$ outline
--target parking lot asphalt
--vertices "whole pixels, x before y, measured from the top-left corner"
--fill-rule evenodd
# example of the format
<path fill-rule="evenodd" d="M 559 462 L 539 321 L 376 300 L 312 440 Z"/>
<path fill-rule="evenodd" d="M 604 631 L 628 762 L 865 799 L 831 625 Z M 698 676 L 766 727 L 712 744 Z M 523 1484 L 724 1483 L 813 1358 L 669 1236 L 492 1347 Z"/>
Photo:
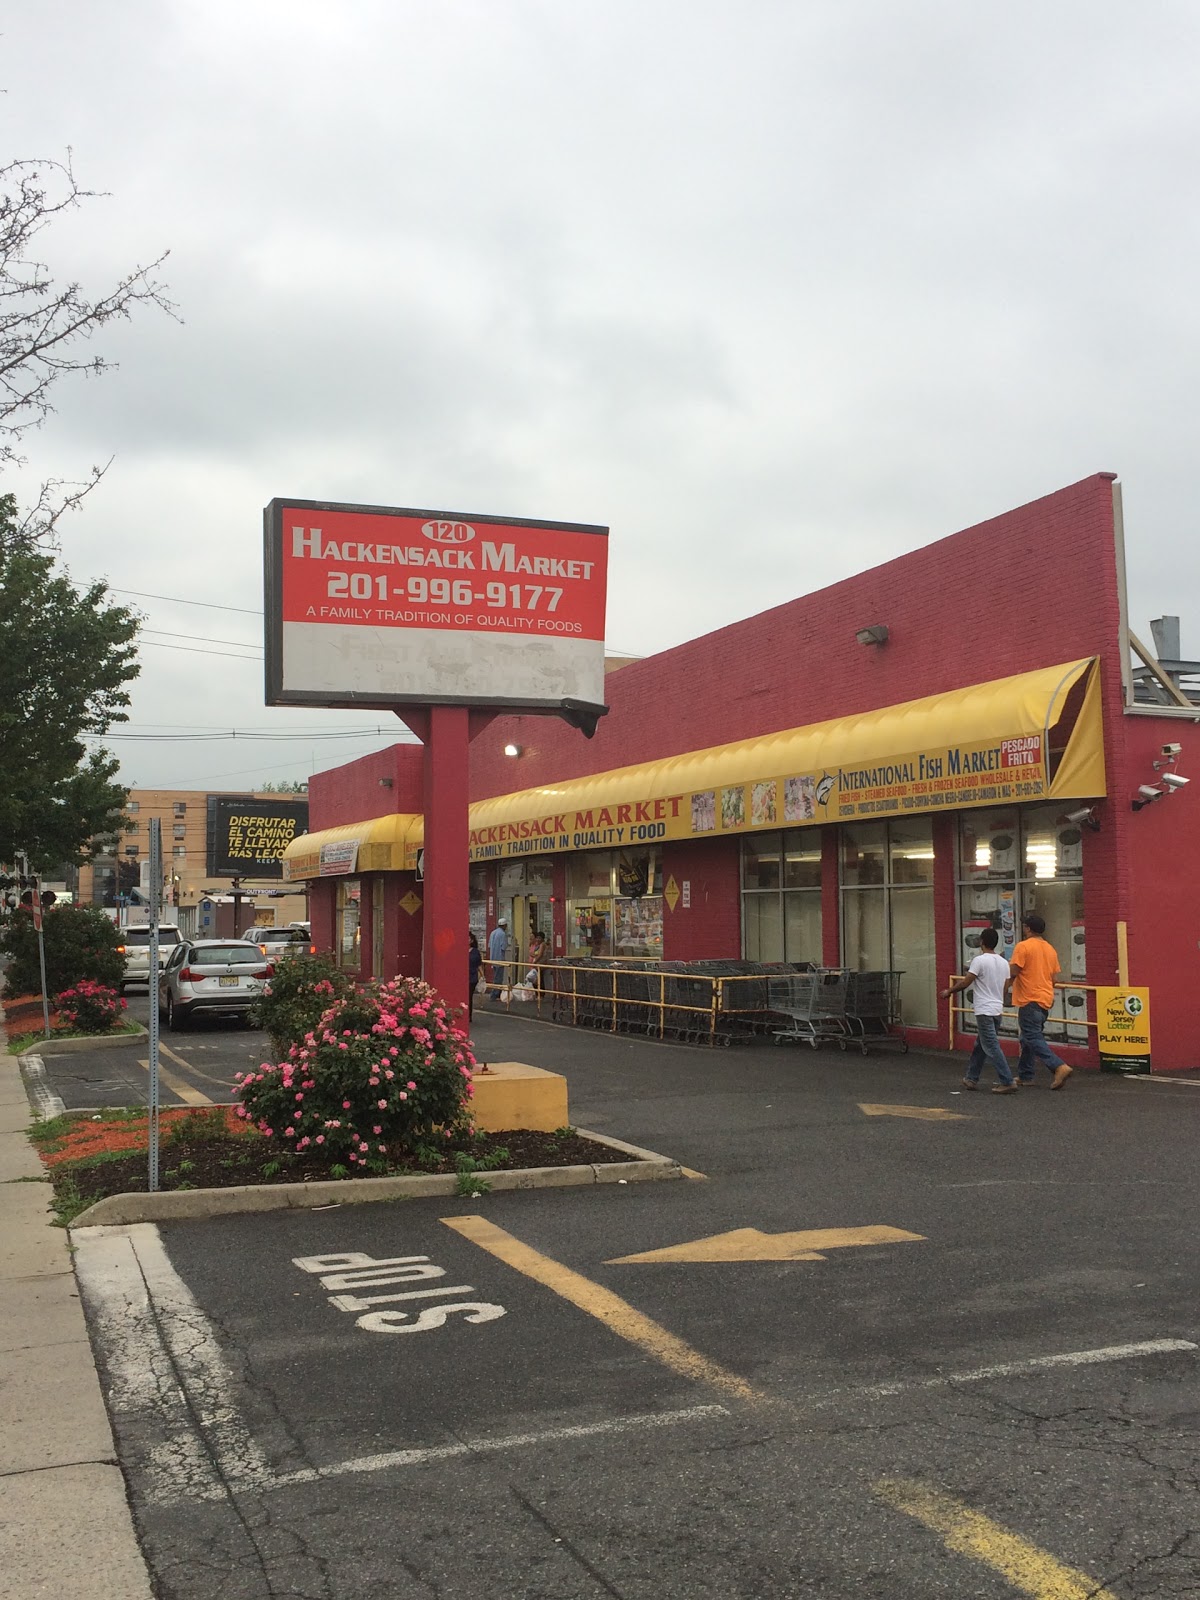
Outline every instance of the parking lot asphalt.
<path fill-rule="evenodd" d="M 956 1058 L 761 1047 L 712 1051 L 616 1038 L 487 1013 L 473 1030 L 479 1054 L 556 1068 L 568 1077 L 571 1122 L 673 1155 L 697 1175 L 687 1183 L 528 1192 L 75 1232 L 77 1269 L 140 1534 L 160 1594 L 186 1600 L 272 1596 L 622 1596 L 1005 1597 L 1138 1600 L 1200 1591 L 1197 1537 L 1197 1234 L 1191 1222 L 1200 1085 L 1077 1073 L 1063 1093 L 965 1094 Z"/>

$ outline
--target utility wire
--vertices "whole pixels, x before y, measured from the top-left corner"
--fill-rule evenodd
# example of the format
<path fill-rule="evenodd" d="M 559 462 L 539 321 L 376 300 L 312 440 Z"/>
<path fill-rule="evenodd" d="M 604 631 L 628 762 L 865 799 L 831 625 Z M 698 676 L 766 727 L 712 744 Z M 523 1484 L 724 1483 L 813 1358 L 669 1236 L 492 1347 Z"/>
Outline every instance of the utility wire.
<path fill-rule="evenodd" d="M 110 591 L 115 594 L 120 594 L 163 601 L 174 604 L 182 604 L 239 613 L 259 617 L 263 615 L 262 610 L 254 610 L 186 599 L 182 597 L 165 596 L 119 588 L 109 585 Z"/>

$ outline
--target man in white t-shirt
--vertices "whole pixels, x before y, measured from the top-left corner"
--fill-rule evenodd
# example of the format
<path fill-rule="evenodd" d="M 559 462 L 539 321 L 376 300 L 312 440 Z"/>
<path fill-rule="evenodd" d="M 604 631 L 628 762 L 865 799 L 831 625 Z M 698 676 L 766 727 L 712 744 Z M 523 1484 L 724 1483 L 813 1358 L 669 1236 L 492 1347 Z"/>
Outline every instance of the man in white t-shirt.
<path fill-rule="evenodd" d="M 995 952 L 1000 938 L 995 928 L 985 928 L 980 935 L 981 952 L 971 962 L 966 976 L 955 979 L 941 995 L 946 998 L 974 987 L 973 1001 L 976 1023 L 976 1042 L 968 1062 L 963 1084 L 968 1090 L 977 1090 L 985 1058 L 992 1062 L 999 1080 L 992 1093 L 1010 1093 L 1016 1090 L 1013 1074 L 1000 1046 L 998 1033 L 999 1019 L 1003 1012 L 1005 988 L 1010 979 L 1009 963 Z"/>

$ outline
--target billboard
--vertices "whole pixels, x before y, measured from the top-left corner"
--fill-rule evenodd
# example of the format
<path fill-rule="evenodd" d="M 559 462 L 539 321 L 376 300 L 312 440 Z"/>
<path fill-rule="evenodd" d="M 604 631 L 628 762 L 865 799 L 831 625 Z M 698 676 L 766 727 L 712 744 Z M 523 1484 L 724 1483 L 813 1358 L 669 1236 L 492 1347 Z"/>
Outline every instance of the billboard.
<path fill-rule="evenodd" d="M 598 526 L 276 498 L 264 510 L 267 704 L 332 706 L 462 704 L 559 713 L 591 731 L 603 710 L 608 529 Z"/>
<path fill-rule="evenodd" d="M 259 799 L 209 795 L 208 800 L 206 839 L 206 871 L 211 876 L 283 880 L 282 854 L 294 837 L 308 832 L 308 801 L 295 799 Z"/>

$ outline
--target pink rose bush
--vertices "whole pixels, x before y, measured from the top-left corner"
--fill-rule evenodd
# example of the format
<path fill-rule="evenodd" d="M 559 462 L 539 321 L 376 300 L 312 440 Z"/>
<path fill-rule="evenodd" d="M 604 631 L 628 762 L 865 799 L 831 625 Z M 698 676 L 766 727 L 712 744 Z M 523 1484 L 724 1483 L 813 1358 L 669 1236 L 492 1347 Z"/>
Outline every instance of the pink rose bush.
<path fill-rule="evenodd" d="M 444 1142 L 467 1127 L 475 1061 L 466 1036 L 435 991 L 419 979 L 401 978 L 335 999 L 312 1028 L 289 1049 L 286 1060 L 238 1077 L 236 1114 L 284 1149 L 361 1172 L 382 1172 L 400 1165 L 420 1147 Z"/>
<path fill-rule="evenodd" d="M 91 979 L 84 979 L 53 997 L 53 1004 L 58 1016 L 58 1031 L 82 1034 L 102 1034 L 110 1031 L 121 1021 L 126 1002 L 115 989 Z"/>

